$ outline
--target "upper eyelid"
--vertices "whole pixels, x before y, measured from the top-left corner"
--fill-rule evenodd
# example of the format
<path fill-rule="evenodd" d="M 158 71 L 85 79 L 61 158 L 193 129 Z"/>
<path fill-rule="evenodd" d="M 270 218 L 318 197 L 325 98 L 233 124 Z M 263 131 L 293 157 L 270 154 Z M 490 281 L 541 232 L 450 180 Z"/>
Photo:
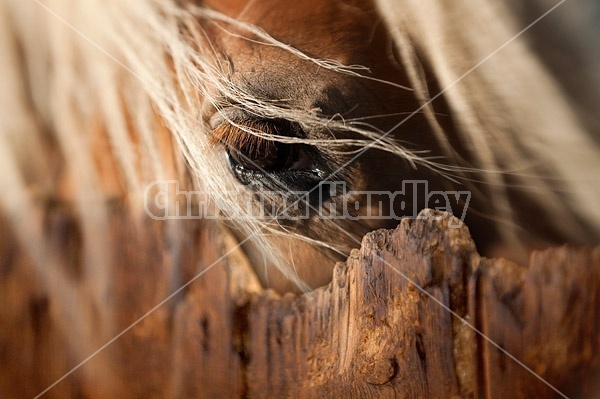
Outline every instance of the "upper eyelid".
<path fill-rule="evenodd" d="M 216 111 L 212 116 L 211 115 L 207 122 L 209 127 L 212 131 L 216 129 L 217 127 L 221 125 L 227 121 L 220 112 Z"/>
<path fill-rule="evenodd" d="M 208 118 L 208 125 L 212 131 L 224 123 L 229 123 L 233 125 L 242 125 L 248 122 L 265 121 L 270 120 L 259 115 L 248 111 L 239 104 L 235 104 L 229 103 L 228 105 L 215 109 L 214 113 Z"/>
<path fill-rule="evenodd" d="M 282 119 L 271 119 L 260 117 L 259 115 L 249 112 L 239 104 L 232 104 L 219 109 L 215 109 L 214 113 L 208 117 L 207 123 L 211 131 L 213 131 L 225 123 L 228 123 L 234 126 L 239 125 L 253 125 L 259 123 L 271 123 L 279 125 L 283 122 L 288 124 L 287 134 L 283 134 L 283 136 L 303 138 L 307 138 L 307 133 L 305 129 L 297 123 Z"/>
<path fill-rule="evenodd" d="M 228 122 L 238 123 L 242 121 L 247 118 L 247 115 L 244 115 L 245 113 L 241 108 L 233 106 L 226 106 L 215 110 L 214 114 L 208 119 L 208 123 L 209 127 L 213 130 L 222 124 Z"/>

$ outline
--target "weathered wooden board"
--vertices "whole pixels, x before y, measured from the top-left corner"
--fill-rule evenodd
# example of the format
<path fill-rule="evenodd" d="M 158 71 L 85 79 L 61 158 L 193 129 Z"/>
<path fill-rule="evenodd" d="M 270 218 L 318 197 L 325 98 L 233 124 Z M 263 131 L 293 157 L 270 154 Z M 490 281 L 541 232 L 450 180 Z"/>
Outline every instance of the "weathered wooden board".
<path fill-rule="evenodd" d="M 0 243 L 0 398 L 34 397 L 108 341 L 105 348 L 47 392 L 43 397 L 86 397 L 261 398 L 281 397 L 452 398 L 549 398 L 562 397 L 538 377 L 570 397 L 594 397 L 594 373 L 600 362 L 600 248 L 560 247 L 532 254 L 529 267 L 522 267 L 501 259 L 480 258 L 466 228 L 448 228 L 448 219 L 403 220 L 396 230 L 378 230 L 364 237 L 361 249 L 353 251 L 347 261 L 336 266 L 332 283 L 303 296 L 279 295 L 260 288 L 244 256 L 228 233 L 218 225 L 191 221 L 131 221 L 124 208 L 116 207 L 111 212 L 109 256 L 110 283 L 102 302 L 86 300 L 87 275 L 81 271 L 76 220 L 66 208 L 53 209 L 45 222 L 49 235 L 60 238 L 51 244 L 61 253 L 70 254 L 62 258 L 77 287 L 84 287 L 72 297 L 58 298 L 35 274 L 29 260 L 6 227 Z M 65 305 L 77 299 L 94 325 L 87 328 L 70 328 L 65 319 Z M 142 317 L 145 317 L 115 340 L 110 340 Z M 194 279 L 174 296 L 173 291 Z"/>

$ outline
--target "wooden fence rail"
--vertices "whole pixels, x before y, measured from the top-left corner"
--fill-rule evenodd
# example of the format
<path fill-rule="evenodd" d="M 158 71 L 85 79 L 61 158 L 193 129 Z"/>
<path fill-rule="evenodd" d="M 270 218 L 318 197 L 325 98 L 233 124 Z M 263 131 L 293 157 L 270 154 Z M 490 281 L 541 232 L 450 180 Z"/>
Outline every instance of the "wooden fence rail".
<path fill-rule="evenodd" d="M 337 264 L 331 284 L 304 295 L 279 295 L 260 287 L 245 258 L 230 235 L 217 224 L 181 221 L 184 233 L 176 243 L 166 240 L 167 222 L 145 221 L 141 227 L 130 221 L 123 209 L 116 207 L 111 215 L 111 288 L 103 306 L 108 307 L 112 325 L 93 326 L 91 335 L 75 336 L 65 323 L 59 303 L 33 274 L 30 262 L 8 229 L 2 229 L 0 276 L 0 398 L 34 397 L 89 355 L 76 350 L 78 340 L 97 348 L 136 321 L 189 279 L 196 279 L 43 395 L 43 397 L 95 397 L 252 398 L 531 398 L 592 397 L 599 392 L 597 382 L 600 359 L 600 248 L 565 246 L 534 253 L 527 268 L 501 259 L 480 258 L 466 228 L 450 228 L 448 216 L 428 212 L 429 218 L 402 221 L 396 230 L 379 230 L 365 235 L 360 250 L 354 250 L 346 262 Z M 47 219 L 49 235 L 63 237 L 54 244 L 66 256 L 65 266 L 77 261 L 76 220 L 63 208 Z"/>

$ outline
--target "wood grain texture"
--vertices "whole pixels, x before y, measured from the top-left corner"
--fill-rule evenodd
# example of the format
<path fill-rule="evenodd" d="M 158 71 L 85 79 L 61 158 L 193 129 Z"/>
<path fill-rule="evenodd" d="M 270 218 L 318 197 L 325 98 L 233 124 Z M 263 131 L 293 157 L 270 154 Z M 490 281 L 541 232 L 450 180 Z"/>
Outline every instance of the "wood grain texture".
<path fill-rule="evenodd" d="M 562 396 L 530 372 L 532 371 L 569 397 L 593 397 L 600 359 L 600 248 L 562 247 L 534 253 L 527 268 L 499 259 L 480 258 L 466 228 L 451 228 L 448 215 L 425 210 L 417 220 L 403 220 L 395 230 L 379 230 L 365 235 L 360 250 L 354 250 L 346 262 L 337 264 L 331 284 L 302 296 L 280 295 L 260 287 L 243 254 L 227 231 L 215 223 L 192 221 L 132 221 L 124 208 L 116 207 L 111 211 L 109 253 L 111 285 L 105 302 L 84 307 L 93 315 L 97 305 L 112 317 L 108 326 L 102 317 L 88 317 L 98 323 L 78 337 L 65 323 L 60 303 L 33 274 L 33 267 L 8 229 L 2 229 L 0 280 L 0 370 L 0 398 L 34 397 L 91 353 L 139 319 L 138 323 L 46 393 L 43 397 L 99 397 L 246 398 L 296 397 L 303 398 L 553 398 Z M 79 263 L 85 258 L 78 254 L 74 216 L 66 209 L 53 209 L 47 225 L 57 251 L 65 254 L 63 268 L 80 287 L 90 283 Z"/>

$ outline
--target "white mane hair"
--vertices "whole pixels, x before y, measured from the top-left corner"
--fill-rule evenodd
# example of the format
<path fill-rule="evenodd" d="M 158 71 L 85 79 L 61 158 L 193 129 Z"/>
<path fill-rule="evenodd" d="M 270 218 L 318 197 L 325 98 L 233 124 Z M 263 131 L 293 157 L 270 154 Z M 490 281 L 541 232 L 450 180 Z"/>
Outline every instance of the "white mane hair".
<path fill-rule="evenodd" d="M 227 213 L 243 213 L 245 205 L 233 194 L 221 189 L 235 186 L 234 178 L 208 141 L 201 105 L 205 97 L 217 105 L 221 93 L 261 115 L 357 133 L 362 139 L 316 142 L 307 139 L 280 137 L 291 142 L 306 142 L 334 148 L 363 147 L 383 136 L 364 123 L 319 117 L 318 113 L 298 110 L 254 98 L 227 80 L 227 65 L 220 64 L 201 27 L 211 21 L 240 30 L 268 46 L 276 46 L 339 74 L 368 75 L 364 68 L 331 60 L 312 58 L 258 28 L 202 7 L 175 0 L 38 0 L 5 0 L 0 3 L 0 151 L 1 213 L 36 265 L 35 272 L 64 315 L 82 335 L 93 335 L 85 318 L 87 306 L 102 304 L 110 283 L 106 266 L 107 198 L 126 198 L 132 214 L 143 217 L 143 194 L 147 185 L 158 179 L 179 179 L 182 189 L 196 188 L 211 193 L 217 206 Z M 461 183 L 484 182 L 489 188 L 489 213 L 502 226 L 502 237 L 508 242 L 520 241 L 506 187 L 522 186 L 539 208 L 556 217 L 551 221 L 577 240 L 591 241 L 576 224 L 566 222 L 560 215 L 572 214 L 600 227 L 598 121 L 586 106 L 599 103 L 598 56 L 595 51 L 597 27 L 584 18 L 594 12 L 579 12 L 567 2 L 529 31 L 533 38 L 561 37 L 561 51 L 568 49 L 580 56 L 576 71 L 568 71 L 569 65 L 537 41 L 520 37 L 503 46 L 526 25 L 553 6 L 547 1 L 536 1 L 527 7 L 517 2 L 486 1 L 378 0 L 376 4 L 392 38 L 414 90 L 449 162 L 443 163 L 406 149 L 389 136 L 375 143 L 376 147 Z M 56 259 L 46 244 L 41 222 L 39 200 L 54 197 L 73 202 L 83 235 L 85 288 L 56 272 Z M 434 73 L 459 129 L 460 140 L 473 154 L 472 166 L 449 166 L 457 156 L 428 102 L 437 93 L 429 93 L 424 70 L 425 62 Z M 288 234 L 274 223 L 247 221 L 242 227 L 247 235 L 259 232 L 253 242 L 284 274 L 302 286 L 289 264 L 270 238 Z M 323 245 L 344 254 L 348 249 L 298 235 L 312 245 Z M 566 74 L 578 74 L 586 84 L 578 86 Z M 585 6 L 599 10 L 593 1 L 586 1 Z M 110 325 L 111 314 L 100 315 Z"/>
<path fill-rule="evenodd" d="M 481 178 L 494 188 L 490 207 L 500 220 L 515 222 L 505 193 L 510 181 L 527 188 L 549 215 L 555 215 L 552 222 L 568 231 L 570 235 L 586 242 L 585 233 L 563 219 L 567 208 L 574 210 L 575 214 L 597 226 L 600 221 L 600 210 L 595 204 L 600 197 L 598 144 L 600 135 L 599 119 L 591 116 L 599 98 L 600 78 L 596 72 L 600 57 L 594 49 L 600 26 L 593 18 L 599 11 L 598 5 L 588 1 L 572 7 L 567 3 L 541 0 L 526 3 L 495 1 L 477 2 L 464 0 L 448 2 L 380 0 L 379 4 L 401 51 L 408 61 L 404 66 L 413 75 L 413 84 L 426 102 L 432 93 L 425 93 L 426 85 L 421 81 L 420 56 L 431 66 L 442 88 L 448 88 L 444 94 L 460 128 L 461 140 L 471 146 Z M 509 222 L 502 233 L 512 243 L 518 235 Z M 562 186 L 567 199 L 552 189 Z M 532 171 L 538 166 L 545 168 L 546 174 Z M 441 131 L 437 139 L 443 142 L 448 139 Z M 580 80 L 569 78 L 576 69 Z M 523 37 L 514 36 L 527 27 Z M 565 57 L 574 56 L 570 63 Z"/>

